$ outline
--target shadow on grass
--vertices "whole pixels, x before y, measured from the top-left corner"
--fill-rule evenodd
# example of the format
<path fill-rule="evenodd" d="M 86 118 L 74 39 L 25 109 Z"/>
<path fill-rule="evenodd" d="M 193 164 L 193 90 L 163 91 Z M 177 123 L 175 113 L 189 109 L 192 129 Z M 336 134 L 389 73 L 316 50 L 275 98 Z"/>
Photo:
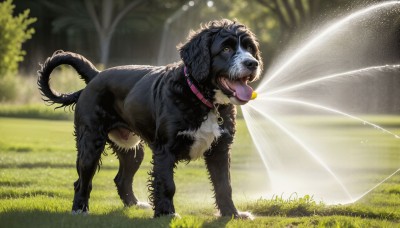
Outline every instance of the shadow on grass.
<path fill-rule="evenodd" d="M 215 228 L 226 227 L 227 223 L 228 223 L 233 219 L 230 217 L 218 217 L 218 218 L 211 221 L 205 222 L 202 227 L 213 228 Z"/>
<path fill-rule="evenodd" d="M 34 163 L 25 162 L 21 163 L 5 164 L 0 164 L 0 169 L 15 168 L 25 168 L 29 169 L 38 168 L 52 168 L 67 169 L 65 168 L 71 169 L 75 169 L 75 165 L 73 164 L 65 164 L 61 163 L 57 164 L 58 163 L 44 162 L 36 162 Z"/>
<path fill-rule="evenodd" d="M 43 196 L 52 198 L 56 197 L 60 197 L 61 194 L 59 192 L 55 191 L 35 190 L 24 192 L 13 191 L 12 189 L 8 190 L 2 190 L 0 193 L 0 199 L 17 199 L 30 197 Z"/>
<path fill-rule="evenodd" d="M 6 181 L 0 180 L 0 187 L 26 187 L 32 184 L 32 182 L 28 181 Z"/>
<path fill-rule="evenodd" d="M 15 168 L 33 169 L 40 168 L 45 168 L 64 169 L 76 169 L 76 165 L 72 163 L 70 164 L 62 163 L 42 162 L 36 162 L 32 163 L 28 162 L 20 162 L 22 163 L 4 164 L 0 164 L 0 169 Z M 118 166 L 102 165 L 100 169 L 101 170 L 114 170 L 118 171 Z"/>
<path fill-rule="evenodd" d="M 16 227 L 55 227 L 59 228 L 66 227 L 94 227 L 98 228 L 105 227 L 144 227 L 148 228 L 157 227 L 204 227 L 215 228 L 224 227 L 233 219 L 229 217 L 220 217 L 209 220 L 200 217 L 190 216 L 184 217 L 180 219 L 176 219 L 166 216 L 158 218 L 154 218 L 148 215 L 142 215 L 138 214 L 138 216 L 148 216 L 150 217 L 131 217 L 125 213 L 125 209 L 117 209 L 101 215 L 96 214 L 84 215 L 73 215 L 69 212 L 49 212 L 36 210 L 28 211 L 8 211 L 0 214 L 1 227 L 5 227 L 9 228 Z"/>
<path fill-rule="evenodd" d="M 93 214 L 87 215 L 73 215 L 68 212 L 55 212 L 33 211 L 11 211 L 0 214 L 1 227 L 9 227 L 7 228 L 16 227 L 55 227 L 59 228 L 64 227 L 108 227 L 168 227 L 172 219 L 171 217 L 167 217 L 152 219 L 154 218 L 131 218 L 124 214 L 123 209 L 119 210 L 115 210 L 103 215 L 97 215 Z"/>
<path fill-rule="evenodd" d="M 72 163 L 70 164 L 62 163 L 42 162 L 33 162 L 35 163 L 27 162 L 20 162 L 22 163 L 4 164 L 0 164 L 0 169 L 19 168 L 29 169 L 44 168 L 66 169 L 76 169 L 76 165 Z M 114 170 L 118 171 L 118 167 L 117 165 L 113 166 L 109 165 L 101 165 L 100 170 Z M 141 165 L 141 169 L 149 169 L 151 165 Z"/>

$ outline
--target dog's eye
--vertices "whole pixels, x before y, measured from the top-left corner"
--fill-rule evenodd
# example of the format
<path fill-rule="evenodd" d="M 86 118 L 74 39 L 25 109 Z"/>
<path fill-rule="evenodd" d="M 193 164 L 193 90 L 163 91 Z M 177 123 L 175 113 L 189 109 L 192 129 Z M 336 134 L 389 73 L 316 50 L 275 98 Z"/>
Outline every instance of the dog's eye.
<path fill-rule="evenodd" d="M 254 50 L 253 47 L 249 46 L 247 46 L 246 50 L 251 53 L 253 53 Z"/>
<path fill-rule="evenodd" d="M 231 51 L 233 50 L 229 47 L 224 47 L 223 50 L 223 52 L 227 52 L 226 53 Z"/>

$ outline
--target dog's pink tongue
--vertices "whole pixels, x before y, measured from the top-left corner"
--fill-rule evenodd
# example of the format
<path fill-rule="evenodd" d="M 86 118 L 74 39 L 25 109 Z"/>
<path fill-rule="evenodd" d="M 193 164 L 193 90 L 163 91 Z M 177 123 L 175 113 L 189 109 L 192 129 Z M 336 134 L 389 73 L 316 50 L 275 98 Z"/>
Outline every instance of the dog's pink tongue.
<path fill-rule="evenodd" d="M 238 99 L 242 101 L 246 101 L 246 102 L 250 100 L 252 95 L 253 89 L 244 82 L 239 80 L 237 81 L 230 81 L 230 85 L 231 89 L 235 90 L 235 95 Z"/>

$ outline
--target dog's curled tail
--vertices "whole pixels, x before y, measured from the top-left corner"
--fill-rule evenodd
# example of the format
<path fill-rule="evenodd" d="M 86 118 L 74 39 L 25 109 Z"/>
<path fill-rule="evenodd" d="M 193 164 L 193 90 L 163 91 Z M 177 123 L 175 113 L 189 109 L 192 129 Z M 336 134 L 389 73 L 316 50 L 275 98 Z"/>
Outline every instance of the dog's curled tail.
<path fill-rule="evenodd" d="M 59 93 L 50 88 L 50 84 L 49 84 L 51 72 L 57 67 L 61 65 L 66 64 L 72 66 L 79 74 L 80 78 L 84 80 L 86 84 L 90 82 L 99 72 L 92 63 L 82 56 L 78 54 L 70 52 L 66 52 L 59 50 L 54 53 L 51 57 L 47 58 L 45 62 L 41 64 L 41 68 L 38 72 L 38 79 L 37 83 L 42 96 L 44 96 L 43 100 L 50 104 L 61 104 L 57 108 L 68 106 L 76 103 L 82 91 L 82 90 L 67 94 Z"/>

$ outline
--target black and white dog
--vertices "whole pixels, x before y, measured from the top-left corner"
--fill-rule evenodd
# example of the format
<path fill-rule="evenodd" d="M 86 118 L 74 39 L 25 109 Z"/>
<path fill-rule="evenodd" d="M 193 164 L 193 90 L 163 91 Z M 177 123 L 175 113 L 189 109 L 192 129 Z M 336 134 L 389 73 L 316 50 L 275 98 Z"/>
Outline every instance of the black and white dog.
<path fill-rule="evenodd" d="M 132 187 L 133 178 L 144 157 L 143 143 L 147 143 L 153 152 L 152 161 L 153 166 L 149 181 L 150 200 L 156 216 L 175 214 L 173 199 L 175 191 L 174 176 L 174 168 L 179 161 L 188 161 L 204 157 L 211 181 L 214 188 L 216 204 L 222 216 L 233 216 L 237 218 L 247 218 L 248 214 L 238 212 L 233 203 L 230 176 L 230 149 L 235 133 L 235 120 L 236 110 L 234 105 L 242 105 L 250 100 L 253 90 L 248 84 L 258 78 L 263 68 L 257 42 L 253 33 L 241 24 L 227 20 L 211 22 L 189 36 L 188 41 L 179 47 L 182 62 L 164 66 L 144 66 L 130 65 L 111 68 L 100 72 L 85 58 L 75 53 L 59 51 L 45 61 L 38 73 L 38 84 L 41 92 L 47 102 L 59 104 L 62 106 L 75 105 L 75 127 L 76 145 L 78 152 L 76 165 L 79 178 L 74 184 L 75 192 L 72 209 L 73 213 L 87 213 L 89 209 L 89 199 L 92 188 L 92 179 L 99 165 L 106 143 L 108 143 L 118 157 L 120 165 L 114 181 L 121 199 L 126 206 L 145 204 L 138 201 L 133 192 Z M 88 85 L 83 89 L 70 94 L 60 94 L 52 90 L 49 85 L 50 75 L 54 68 L 63 64 L 71 65 Z"/>

